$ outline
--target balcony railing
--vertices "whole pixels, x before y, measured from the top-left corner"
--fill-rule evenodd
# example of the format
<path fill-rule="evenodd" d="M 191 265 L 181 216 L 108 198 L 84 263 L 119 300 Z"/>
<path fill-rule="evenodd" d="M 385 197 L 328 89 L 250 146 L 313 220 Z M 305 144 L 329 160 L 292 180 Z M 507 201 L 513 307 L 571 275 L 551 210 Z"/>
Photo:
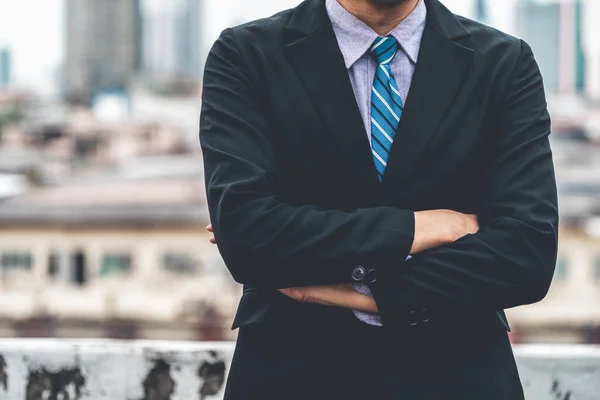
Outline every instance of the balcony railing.
<path fill-rule="evenodd" d="M 35 400 L 48 398 L 89 400 L 102 399 L 157 399 L 180 400 L 199 399 L 204 400 L 221 399 L 226 375 L 234 345 L 230 342 L 184 342 L 38 339 L 0 339 L 0 400 L 17 399 Z M 600 346 L 523 345 L 514 347 L 527 400 L 596 400 L 600 398 Z"/>

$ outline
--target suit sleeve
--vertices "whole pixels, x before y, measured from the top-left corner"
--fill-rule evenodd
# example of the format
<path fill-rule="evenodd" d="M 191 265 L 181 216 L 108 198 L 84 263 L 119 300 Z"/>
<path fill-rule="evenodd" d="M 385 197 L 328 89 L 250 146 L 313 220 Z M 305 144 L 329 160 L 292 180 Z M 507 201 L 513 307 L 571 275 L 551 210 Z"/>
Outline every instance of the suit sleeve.
<path fill-rule="evenodd" d="M 210 51 L 205 69 L 200 126 L 200 140 L 203 152 L 208 205 L 210 216 L 219 250 L 234 279 L 241 283 L 270 287 L 285 287 L 350 282 L 352 270 L 358 265 L 375 264 L 387 259 L 405 259 L 410 251 L 414 236 L 414 215 L 412 211 L 383 207 L 345 212 L 320 208 L 313 205 L 293 205 L 286 201 L 282 188 L 282 177 L 276 161 L 273 138 L 276 133 L 270 130 L 260 98 L 261 88 L 251 74 L 237 45 L 233 30 L 229 29 L 223 32 Z"/>
<path fill-rule="evenodd" d="M 420 253 L 397 268 L 380 270 L 380 279 L 372 287 L 383 320 L 391 323 L 408 310 L 488 309 L 496 311 L 541 300 L 548 291 L 554 271 L 557 251 L 558 216 L 557 193 L 551 149 L 549 143 L 550 124 L 541 75 L 528 45 L 521 41 L 521 52 L 498 110 L 491 144 L 493 155 L 485 177 L 483 202 L 479 216 L 481 228 L 478 233 L 466 236 L 456 242 Z"/>

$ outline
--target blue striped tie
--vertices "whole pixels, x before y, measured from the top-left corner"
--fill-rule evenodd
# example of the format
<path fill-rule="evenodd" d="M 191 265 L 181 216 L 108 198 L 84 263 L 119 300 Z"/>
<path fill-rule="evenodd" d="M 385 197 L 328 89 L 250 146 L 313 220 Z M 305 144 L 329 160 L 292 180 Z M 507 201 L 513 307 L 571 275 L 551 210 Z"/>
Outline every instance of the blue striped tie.
<path fill-rule="evenodd" d="M 371 140 L 372 152 L 380 182 L 383 178 L 396 130 L 403 112 L 403 103 L 394 77 L 390 68 L 390 64 L 398 48 L 398 43 L 395 38 L 389 36 L 376 39 L 370 50 L 372 55 L 376 62 L 377 66 L 372 89 L 371 110 Z"/>

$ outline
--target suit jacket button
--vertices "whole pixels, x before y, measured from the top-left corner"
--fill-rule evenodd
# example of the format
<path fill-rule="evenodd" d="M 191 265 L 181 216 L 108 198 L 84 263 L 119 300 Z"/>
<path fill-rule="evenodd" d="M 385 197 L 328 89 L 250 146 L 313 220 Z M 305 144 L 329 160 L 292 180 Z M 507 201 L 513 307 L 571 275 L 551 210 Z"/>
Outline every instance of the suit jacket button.
<path fill-rule="evenodd" d="M 361 282 L 365 279 L 367 273 L 364 267 L 360 266 L 358 266 L 353 269 L 351 276 L 354 281 Z"/>
<path fill-rule="evenodd" d="M 367 272 L 366 279 L 368 283 L 373 283 L 377 282 L 378 277 L 377 276 L 377 272 L 375 269 L 371 269 Z"/>
<path fill-rule="evenodd" d="M 426 323 L 430 321 L 431 319 L 428 309 L 424 309 L 426 308 L 422 309 L 420 313 L 421 315 L 421 322 Z"/>
<path fill-rule="evenodd" d="M 408 324 L 411 326 L 415 326 L 419 324 L 421 322 L 419 318 L 418 312 L 414 310 L 411 310 L 408 314 Z"/>

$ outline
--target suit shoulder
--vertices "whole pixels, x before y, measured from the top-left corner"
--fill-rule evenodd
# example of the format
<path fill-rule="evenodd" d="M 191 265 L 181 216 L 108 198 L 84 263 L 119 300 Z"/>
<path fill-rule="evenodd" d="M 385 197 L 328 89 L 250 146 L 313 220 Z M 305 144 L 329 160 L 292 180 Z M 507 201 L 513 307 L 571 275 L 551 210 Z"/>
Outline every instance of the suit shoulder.
<path fill-rule="evenodd" d="M 229 27 L 223 30 L 209 51 L 208 58 L 221 58 L 239 61 L 241 59 L 249 60 L 258 55 L 265 55 L 280 51 L 283 47 L 283 34 L 294 12 L 294 9 L 290 9 L 278 13 L 269 17 L 259 19 L 244 23 L 240 25 Z"/>
<path fill-rule="evenodd" d="M 523 40 L 504 32 L 479 22 L 463 17 L 457 16 L 458 19 L 470 35 L 470 42 L 468 47 L 471 47 L 482 64 L 492 69 L 498 68 L 505 73 L 509 73 L 513 71 L 525 53 L 532 56 L 530 47 Z"/>
<path fill-rule="evenodd" d="M 268 17 L 255 20 L 230 28 L 235 37 L 240 45 L 251 44 L 254 46 L 261 43 L 265 44 L 281 37 L 291 18 L 295 9 L 288 9 Z"/>
<path fill-rule="evenodd" d="M 474 50 L 492 55 L 501 53 L 505 55 L 509 55 L 518 57 L 522 49 L 522 40 L 509 34 L 484 24 L 461 16 L 456 17 L 469 33 L 472 41 L 475 47 Z"/>

